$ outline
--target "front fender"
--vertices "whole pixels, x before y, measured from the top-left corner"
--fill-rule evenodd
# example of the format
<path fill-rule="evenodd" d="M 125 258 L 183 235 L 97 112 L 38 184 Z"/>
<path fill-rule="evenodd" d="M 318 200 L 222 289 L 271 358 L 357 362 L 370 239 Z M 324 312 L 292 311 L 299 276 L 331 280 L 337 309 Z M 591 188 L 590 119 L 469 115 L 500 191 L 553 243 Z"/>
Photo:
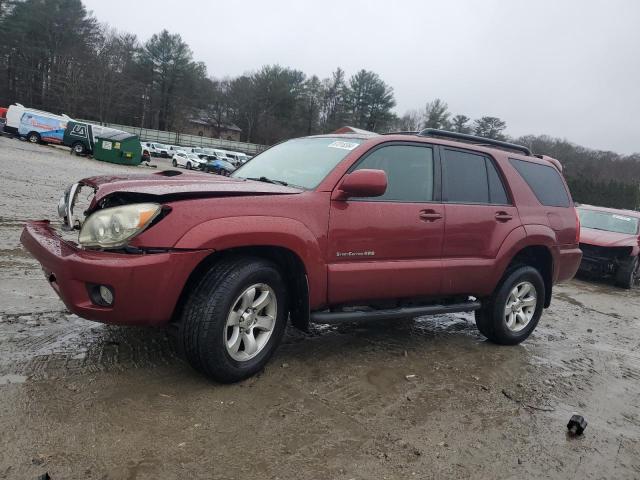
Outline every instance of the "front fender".
<path fill-rule="evenodd" d="M 314 234 L 302 223 L 291 218 L 267 216 L 244 216 L 240 217 L 226 217 L 207 221 L 195 226 L 184 234 L 174 246 L 178 249 L 212 249 L 219 251 L 235 248 L 258 246 L 268 246 L 285 248 L 296 254 L 305 266 L 309 284 L 309 299 L 311 308 L 318 307 L 326 302 L 327 271 L 320 243 Z"/>

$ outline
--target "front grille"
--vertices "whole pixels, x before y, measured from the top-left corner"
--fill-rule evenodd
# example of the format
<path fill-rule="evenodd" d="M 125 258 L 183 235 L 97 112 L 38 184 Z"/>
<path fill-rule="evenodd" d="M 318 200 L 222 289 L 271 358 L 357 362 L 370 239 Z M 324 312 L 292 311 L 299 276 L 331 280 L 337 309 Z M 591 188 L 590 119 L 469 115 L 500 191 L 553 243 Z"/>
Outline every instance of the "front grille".
<path fill-rule="evenodd" d="M 580 248 L 582 251 L 584 257 L 588 258 L 604 260 L 612 260 L 627 257 L 631 254 L 632 248 L 630 247 L 606 247 L 598 246 L 582 243 L 580 243 Z"/>

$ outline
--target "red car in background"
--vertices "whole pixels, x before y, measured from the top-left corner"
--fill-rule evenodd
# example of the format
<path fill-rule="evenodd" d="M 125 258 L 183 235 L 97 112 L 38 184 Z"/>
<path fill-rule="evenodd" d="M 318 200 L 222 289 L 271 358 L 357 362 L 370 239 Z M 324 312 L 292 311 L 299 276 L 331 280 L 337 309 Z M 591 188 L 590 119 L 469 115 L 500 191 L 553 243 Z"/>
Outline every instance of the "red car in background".
<path fill-rule="evenodd" d="M 4 107 L 0 107 L 0 131 L 1 133 L 4 129 L 4 125 L 6 124 L 6 114 L 8 109 Z"/>
<path fill-rule="evenodd" d="M 584 252 L 580 268 L 581 272 L 614 278 L 616 285 L 628 289 L 640 283 L 640 264 L 639 260 L 640 242 L 640 212 L 636 211 L 614 209 L 587 205 L 582 205 L 578 208 L 581 224 L 580 248 Z"/>

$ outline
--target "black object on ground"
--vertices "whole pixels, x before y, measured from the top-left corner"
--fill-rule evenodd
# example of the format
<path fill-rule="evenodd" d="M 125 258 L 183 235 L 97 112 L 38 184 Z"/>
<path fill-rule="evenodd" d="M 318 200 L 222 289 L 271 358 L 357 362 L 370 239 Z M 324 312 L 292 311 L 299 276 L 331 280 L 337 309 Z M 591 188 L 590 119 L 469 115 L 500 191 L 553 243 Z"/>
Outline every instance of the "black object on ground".
<path fill-rule="evenodd" d="M 570 419 L 567 425 L 568 431 L 573 436 L 583 435 L 582 434 L 586 428 L 588 423 L 584 417 L 575 413 Z"/>

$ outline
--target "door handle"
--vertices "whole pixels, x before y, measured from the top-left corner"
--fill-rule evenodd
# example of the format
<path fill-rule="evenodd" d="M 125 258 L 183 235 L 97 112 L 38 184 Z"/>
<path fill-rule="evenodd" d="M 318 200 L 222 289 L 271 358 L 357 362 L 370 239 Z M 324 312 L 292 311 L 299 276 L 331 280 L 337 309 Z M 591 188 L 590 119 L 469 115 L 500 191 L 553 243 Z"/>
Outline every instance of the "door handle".
<path fill-rule="evenodd" d="M 513 217 L 513 216 L 504 211 L 500 211 L 495 214 L 495 219 L 500 222 L 505 222 L 510 221 Z"/>
<path fill-rule="evenodd" d="M 425 221 L 432 222 L 440 219 L 444 216 L 442 214 L 437 212 L 434 210 L 421 210 L 419 216 L 420 218 Z"/>

